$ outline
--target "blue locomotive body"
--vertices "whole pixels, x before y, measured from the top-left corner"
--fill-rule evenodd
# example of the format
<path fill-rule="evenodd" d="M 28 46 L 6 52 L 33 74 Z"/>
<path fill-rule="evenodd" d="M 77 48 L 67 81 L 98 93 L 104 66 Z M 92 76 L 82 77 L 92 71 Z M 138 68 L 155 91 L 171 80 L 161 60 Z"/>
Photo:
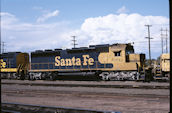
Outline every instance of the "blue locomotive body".
<path fill-rule="evenodd" d="M 31 70 L 35 71 L 51 71 L 74 70 L 86 70 L 102 68 L 112 68 L 113 66 L 113 65 L 109 63 L 105 64 L 101 64 L 98 59 L 100 52 L 108 52 L 109 50 L 109 45 L 102 45 L 97 46 L 91 46 L 88 48 L 76 48 L 64 50 L 57 49 L 53 51 L 51 50 L 40 51 L 36 51 L 31 53 Z"/>
<path fill-rule="evenodd" d="M 73 75 L 78 77 L 78 75 L 91 75 L 91 77 L 93 77 L 92 75 L 96 75 L 96 77 L 100 77 L 104 80 L 138 80 L 140 75 L 139 72 L 143 71 L 144 64 L 145 54 L 136 54 L 135 55 L 133 46 L 130 44 L 120 44 L 116 44 L 108 45 L 110 44 L 101 45 L 91 45 L 88 47 L 84 47 L 68 49 L 62 50 L 63 49 L 47 50 L 39 50 L 32 52 L 31 51 L 30 60 L 32 62 L 29 62 L 29 54 L 27 53 L 13 52 L 15 53 L 8 53 L 2 54 L 1 65 L 1 72 L 4 72 L 4 75 L 11 74 L 15 74 L 20 75 L 21 80 L 22 79 L 47 79 L 45 78 L 54 79 L 58 79 L 64 75 L 67 77 L 71 77 Z M 66 76 L 66 75 L 70 75 L 71 76 Z M 83 77 L 80 78 L 83 79 Z"/>
<path fill-rule="evenodd" d="M 3 68 L 16 68 L 17 66 L 17 60 L 16 62 L 17 56 L 20 52 L 11 52 L 9 53 L 5 53 L 1 54 L 1 62 L 4 63 Z"/>

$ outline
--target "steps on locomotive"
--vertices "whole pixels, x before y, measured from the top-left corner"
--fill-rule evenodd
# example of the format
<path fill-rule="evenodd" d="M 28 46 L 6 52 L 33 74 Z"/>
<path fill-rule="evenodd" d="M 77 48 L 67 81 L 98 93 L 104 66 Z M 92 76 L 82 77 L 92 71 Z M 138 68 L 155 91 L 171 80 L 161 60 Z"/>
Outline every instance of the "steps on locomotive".
<path fill-rule="evenodd" d="M 160 66 L 158 66 L 155 68 L 154 79 L 154 80 L 158 81 L 162 81 L 163 79 L 163 75 L 162 77 Z"/>

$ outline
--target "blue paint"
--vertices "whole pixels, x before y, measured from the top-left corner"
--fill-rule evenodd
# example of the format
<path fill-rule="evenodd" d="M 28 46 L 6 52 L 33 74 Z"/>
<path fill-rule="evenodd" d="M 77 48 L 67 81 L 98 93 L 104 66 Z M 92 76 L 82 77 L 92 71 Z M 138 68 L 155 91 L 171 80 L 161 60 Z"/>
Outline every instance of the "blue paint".
<path fill-rule="evenodd" d="M 41 69 L 65 69 L 86 69 L 103 68 L 112 68 L 113 66 L 113 64 L 102 64 L 98 61 L 98 57 L 100 53 L 100 52 L 95 49 L 93 50 L 85 49 L 87 50 L 78 49 L 78 51 L 72 50 L 71 51 L 67 50 L 61 50 L 60 52 L 52 51 L 51 54 L 46 52 L 38 53 L 32 52 L 31 57 L 31 68 L 32 70 Z M 60 56 L 60 59 L 72 59 L 73 57 L 78 58 L 80 58 L 81 62 L 81 66 L 71 65 L 73 66 L 55 66 L 55 58 L 56 56 Z M 84 60 L 83 55 L 89 55 L 89 58 L 93 58 L 94 60 L 94 61 L 93 65 L 88 65 L 88 63 L 87 61 L 87 65 L 83 65 Z M 100 49 L 102 51 L 106 51 L 106 53 L 108 49 L 107 49 L 108 47 Z M 100 47 L 98 46 L 97 48 L 102 48 Z M 106 50 L 103 50 L 104 49 Z"/>
<path fill-rule="evenodd" d="M 17 63 L 16 65 L 17 60 L 16 62 L 17 56 L 19 53 L 20 52 L 12 52 L 10 53 L 5 53 L 1 54 L 1 59 L 3 59 L 3 60 L 6 64 L 5 68 L 17 68 Z"/>

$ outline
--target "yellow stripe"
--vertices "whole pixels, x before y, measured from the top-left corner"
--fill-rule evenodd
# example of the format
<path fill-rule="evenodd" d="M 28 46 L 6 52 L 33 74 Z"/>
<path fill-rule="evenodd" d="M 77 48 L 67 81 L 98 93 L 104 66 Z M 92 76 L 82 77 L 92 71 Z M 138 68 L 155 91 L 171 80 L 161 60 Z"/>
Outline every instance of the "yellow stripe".
<path fill-rule="evenodd" d="M 29 72 L 45 72 L 58 71 L 75 71 L 73 70 L 78 71 L 88 71 L 92 70 L 97 71 L 95 70 L 109 71 L 125 71 L 123 70 L 115 70 L 112 68 L 89 68 L 91 69 L 87 68 L 85 69 L 83 68 L 79 69 L 41 69 L 29 70 Z M 137 71 L 133 69 L 134 70 L 127 70 L 130 71 Z"/>
<path fill-rule="evenodd" d="M 1 70 L 0 68 L 0 72 L 17 72 L 17 68 L 2 68 Z"/>

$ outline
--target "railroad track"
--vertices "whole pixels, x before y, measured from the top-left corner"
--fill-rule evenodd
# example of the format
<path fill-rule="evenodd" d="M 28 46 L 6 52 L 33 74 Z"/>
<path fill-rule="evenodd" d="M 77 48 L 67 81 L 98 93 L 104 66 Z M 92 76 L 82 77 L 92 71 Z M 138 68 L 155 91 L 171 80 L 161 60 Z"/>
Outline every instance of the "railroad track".
<path fill-rule="evenodd" d="M 122 85 L 129 85 L 136 86 L 140 85 L 153 86 L 151 85 L 158 86 L 169 86 L 165 83 L 156 84 L 158 83 L 153 83 L 119 82 L 82 82 L 78 81 L 78 82 L 74 81 L 70 82 L 70 81 L 16 81 L 9 80 L 7 81 L 1 81 L 4 83 L 9 83 L 7 84 L 2 84 L 2 102 L 10 102 L 30 104 L 38 105 L 59 106 L 63 106 L 65 107 L 90 109 L 119 111 L 123 113 L 128 113 L 126 112 L 135 113 L 149 113 L 146 111 L 158 112 L 163 113 L 168 112 L 169 107 L 169 89 L 141 89 L 137 88 L 133 89 L 123 88 L 105 88 L 85 87 L 80 85 L 115 85 L 115 84 Z M 61 85 L 67 84 L 67 86 L 61 87 L 55 84 L 63 84 Z M 19 112 L 21 112 L 14 109 L 4 109 L 2 110 L 9 110 Z M 75 86 L 71 87 L 71 84 L 79 85 L 79 87 Z M 50 85 L 46 87 L 45 84 Z M 33 109 L 37 110 L 34 106 Z M 58 112 L 61 113 L 66 113 L 64 112 Z M 39 84 L 40 86 L 35 85 Z M 27 84 L 31 84 L 30 86 Z M 117 112 L 112 112 L 115 113 Z"/>
<path fill-rule="evenodd" d="M 163 85 L 165 86 L 161 85 L 139 85 L 135 84 L 131 85 L 132 84 L 128 85 L 124 85 L 124 84 L 120 85 L 114 84 L 116 85 L 106 84 L 80 84 L 76 83 L 78 84 L 72 83 L 73 84 L 67 83 L 69 84 L 63 83 L 54 83 L 56 84 L 48 83 L 44 84 L 46 83 L 32 83 L 34 82 L 30 83 L 25 83 L 19 82 L 21 83 L 17 83 L 13 82 L 15 83 L 9 82 L 1 82 L 1 84 L 12 85 L 22 85 L 37 86 L 44 86 L 59 87 L 88 87 L 103 88 L 124 88 L 131 89 L 129 88 L 142 89 L 169 89 L 169 85 Z"/>
<path fill-rule="evenodd" d="M 1 113 L 120 113 L 122 112 L 114 111 L 104 111 L 92 110 L 86 109 L 74 108 L 62 107 L 46 106 L 35 105 L 27 104 L 11 103 L 1 103 L 2 108 Z"/>

